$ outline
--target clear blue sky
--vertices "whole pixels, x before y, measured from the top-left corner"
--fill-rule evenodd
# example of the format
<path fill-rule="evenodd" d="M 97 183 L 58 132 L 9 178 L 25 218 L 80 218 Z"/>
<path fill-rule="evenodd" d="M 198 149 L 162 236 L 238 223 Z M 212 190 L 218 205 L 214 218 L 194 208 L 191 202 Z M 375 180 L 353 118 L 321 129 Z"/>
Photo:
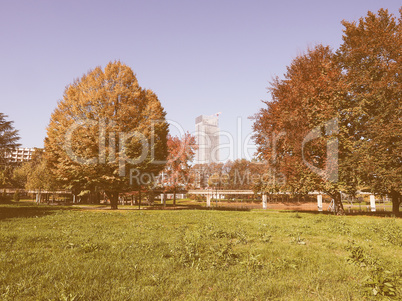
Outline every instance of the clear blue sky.
<path fill-rule="evenodd" d="M 339 1 L 218 1 L 178 1 L 174 0 L 144 1 L 12 1 L 0 0 L 1 63 L 0 74 L 0 111 L 6 114 L 20 132 L 23 147 L 42 147 L 51 113 L 62 96 L 66 85 L 96 66 L 105 66 L 109 61 L 120 60 L 133 69 L 142 87 L 152 89 L 158 96 L 167 113 L 167 117 L 192 133 L 195 129 L 195 118 L 200 114 L 209 115 L 220 112 L 220 130 L 231 133 L 235 141 L 244 139 L 251 132 L 252 121 L 246 119 L 257 112 L 263 105 L 261 101 L 271 99 L 266 89 L 273 76 L 282 76 L 292 59 L 310 47 L 318 43 L 329 45 L 336 49 L 342 41 L 342 19 L 352 21 L 366 15 L 368 10 L 375 11 L 382 7 L 399 16 L 398 10 L 402 3 L 398 1 L 343 0 Z M 236 134 L 241 118 L 241 139 Z M 236 148 L 233 154 L 235 158 L 243 156 Z"/>

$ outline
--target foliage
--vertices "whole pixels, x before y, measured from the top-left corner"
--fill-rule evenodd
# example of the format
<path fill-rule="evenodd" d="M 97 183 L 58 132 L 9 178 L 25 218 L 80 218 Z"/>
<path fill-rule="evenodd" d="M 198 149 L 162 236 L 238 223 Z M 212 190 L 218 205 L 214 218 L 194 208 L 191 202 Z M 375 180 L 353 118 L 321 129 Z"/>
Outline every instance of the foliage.
<path fill-rule="evenodd" d="M 190 133 L 185 133 L 182 138 L 169 136 L 167 142 L 168 152 L 167 163 L 163 172 L 162 185 L 167 189 L 172 189 L 174 193 L 174 205 L 176 201 L 176 192 L 179 187 L 186 189 L 190 183 L 190 164 L 193 160 L 195 155 L 195 151 L 197 147 L 195 137 L 189 134 Z"/>
<path fill-rule="evenodd" d="M 380 234 L 382 240 L 388 244 L 390 244 L 402 247 L 402 228 L 397 224 L 395 220 L 390 220 L 386 222 L 388 223 L 377 224 L 373 224 L 370 228 L 374 231 Z"/>
<path fill-rule="evenodd" d="M 359 161 L 355 168 L 363 182 L 375 193 L 388 194 L 393 198 L 395 212 L 399 207 L 402 189 L 402 84 L 400 77 L 402 65 L 402 9 L 401 16 L 398 20 L 386 10 L 380 9 L 377 14 L 369 12 L 365 18 L 360 18 L 358 22 L 343 22 L 344 28 L 343 43 L 337 53 L 337 60 L 344 73 L 343 81 L 347 84 L 348 100 L 343 108 L 348 115 L 358 139 L 353 143 L 359 157 Z"/>
<path fill-rule="evenodd" d="M 363 247 L 357 245 L 352 240 L 346 249 L 350 251 L 350 255 L 347 261 L 352 264 L 355 264 L 369 273 L 363 280 L 364 293 L 370 296 L 379 296 L 396 297 L 399 293 L 397 288 L 402 286 L 401 272 L 392 272 L 386 269 L 382 263 L 371 255 L 366 253 Z"/>
<path fill-rule="evenodd" d="M 229 160 L 227 162 L 223 163 L 197 164 L 192 167 L 192 176 L 197 179 L 201 187 L 209 186 L 214 188 L 225 189 L 250 190 L 260 191 L 261 184 L 270 180 L 270 175 L 266 173 L 265 166 L 263 163 L 255 161 L 251 161 L 244 159 L 237 159 L 233 161 Z"/>
<path fill-rule="evenodd" d="M 340 187 L 347 185 L 349 160 L 350 154 L 343 145 L 345 140 L 337 134 L 336 128 L 339 126 L 336 121 L 339 103 L 343 95 L 339 91 L 339 80 L 341 76 L 341 70 L 333 62 L 333 54 L 330 48 L 319 45 L 313 49 L 309 49 L 306 54 L 296 57 L 288 68 L 283 80 L 276 78 L 271 84 L 270 90 L 273 100 L 272 102 L 266 102 L 267 107 L 262 109 L 255 116 L 254 129 L 256 133 L 255 138 L 258 148 L 260 159 L 266 161 L 273 175 L 273 181 L 268 182 L 262 189 L 269 192 L 281 190 L 290 192 L 295 195 L 305 195 L 311 191 L 324 191 L 338 201 L 338 205 L 341 207 L 339 192 Z M 329 146 L 326 141 L 339 141 L 340 148 L 335 145 L 337 153 L 328 153 Z M 314 139 L 305 139 L 313 134 Z M 341 160 L 338 168 L 338 156 Z M 336 177 L 331 180 L 331 175 Z"/>
<path fill-rule="evenodd" d="M 284 75 L 284 79 L 275 78 L 270 87 L 272 98 L 255 116 L 254 131 L 260 159 L 266 161 L 276 177 L 283 180 L 271 183 L 264 188 L 268 190 L 280 190 L 302 195 L 312 191 L 324 191 L 335 200 L 337 212 L 343 213 L 340 191 L 354 195 L 358 189 L 369 187 L 372 192 L 390 195 L 393 200 L 395 213 L 399 210 L 402 187 L 402 134 L 401 81 L 402 21 L 389 14 L 387 10 L 382 9 L 376 14 L 369 12 L 366 18 L 361 18 L 358 23 L 343 21 L 344 29 L 343 43 L 335 53 L 328 47 L 319 45 L 294 59 Z"/>
<path fill-rule="evenodd" d="M 16 166 L 11 164 L 8 164 L 0 166 L 0 187 L 3 188 L 9 188 L 14 186 L 13 177 L 13 172 L 15 167 Z"/>
<path fill-rule="evenodd" d="M 3 165 L 7 163 L 6 155 L 9 155 L 9 152 L 20 146 L 18 142 L 19 139 L 18 130 L 14 129 L 13 125 L 13 121 L 7 121 L 6 119 L 8 116 L 3 113 L 0 113 L 0 164 Z"/>
<path fill-rule="evenodd" d="M 364 280 L 364 285 L 366 288 L 366 294 L 376 296 L 378 295 L 387 296 L 396 298 L 398 293 L 397 288 L 402 286 L 401 276 L 397 275 L 393 275 L 390 271 L 384 271 L 382 269 L 371 272 L 371 275 L 367 276 Z"/>
<path fill-rule="evenodd" d="M 210 177 L 213 175 L 220 175 L 225 174 L 224 168 L 226 164 L 213 162 L 212 163 L 206 164 L 195 164 L 192 168 L 192 176 L 193 176 L 195 180 L 194 181 L 198 183 L 199 187 L 203 189 L 211 185 Z M 221 186 L 224 187 L 224 185 Z"/>
<path fill-rule="evenodd" d="M 58 187 L 56 180 L 50 172 L 46 161 L 43 153 L 43 149 L 36 148 L 31 160 L 27 162 L 24 162 L 14 170 L 13 175 L 14 182 L 16 183 L 17 187 L 24 188 L 27 190 L 54 190 Z"/>
<path fill-rule="evenodd" d="M 141 88 L 132 70 L 120 62 L 111 62 L 103 70 L 98 67 L 84 75 L 66 88 L 63 97 L 53 113 L 47 131 L 47 137 L 45 141 L 45 153 L 49 168 L 54 175 L 66 188 L 70 188 L 77 192 L 81 190 L 89 190 L 94 191 L 98 188 L 104 191 L 110 198 L 112 208 L 117 209 L 118 193 L 136 188 L 140 189 L 144 182 L 139 180 L 144 174 L 150 182 L 163 168 L 167 153 L 166 141 L 168 132 L 168 126 L 165 118 L 166 114 L 155 93 L 148 89 Z M 130 183 L 131 170 L 138 176 Z"/>
<path fill-rule="evenodd" d="M 0 112 L 0 187 L 13 187 L 14 185 L 12 177 L 13 170 L 15 166 L 9 159 L 10 154 L 11 156 L 11 151 L 15 149 L 21 145 L 17 142 L 20 138 L 18 134 L 18 130 L 14 129 L 13 125 L 13 121 L 7 121 L 6 119 L 8 116 Z"/>

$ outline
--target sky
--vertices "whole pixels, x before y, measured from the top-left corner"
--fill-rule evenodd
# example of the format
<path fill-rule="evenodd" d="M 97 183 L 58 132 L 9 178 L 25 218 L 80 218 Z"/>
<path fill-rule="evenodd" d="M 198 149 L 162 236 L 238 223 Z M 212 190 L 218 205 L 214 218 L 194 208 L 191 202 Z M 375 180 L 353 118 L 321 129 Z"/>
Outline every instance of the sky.
<path fill-rule="evenodd" d="M 42 147 L 50 117 L 62 97 L 66 86 L 97 66 L 105 67 L 108 62 L 118 60 L 132 68 L 141 87 L 153 90 L 158 96 L 170 122 L 172 134 L 178 134 L 182 130 L 195 133 L 195 118 L 200 115 L 211 115 L 220 112 L 219 125 L 223 135 L 220 141 L 233 149 L 221 152 L 221 159 L 251 158 L 255 151 L 251 138 L 253 121 L 248 118 L 258 112 L 270 98 L 267 88 L 271 80 L 276 76 L 282 77 L 291 61 L 310 47 L 320 43 L 337 49 L 342 42 L 343 27 L 341 21 L 356 21 L 369 11 L 376 12 L 381 8 L 386 8 L 397 17 L 402 3 L 396 0 L 302 1 L 210 0 L 196 1 L 189 0 L 105 1 L 72 0 L 68 1 L 26 1 L 0 0 L 0 36 L 1 40 L 0 57 L 0 112 L 5 113 L 19 131 L 22 147 Z"/>

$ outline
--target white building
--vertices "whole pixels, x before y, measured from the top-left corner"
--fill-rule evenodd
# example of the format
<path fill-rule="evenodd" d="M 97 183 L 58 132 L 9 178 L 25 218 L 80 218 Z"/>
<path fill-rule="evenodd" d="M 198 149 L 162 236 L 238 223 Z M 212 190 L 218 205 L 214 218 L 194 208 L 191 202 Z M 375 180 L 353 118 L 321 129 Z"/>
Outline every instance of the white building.
<path fill-rule="evenodd" d="M 6 159 L 10 160 L 10 162 L 23 162 L 28 161 L 32 159 L 32 155 L 35 150 L 35 148 L 17 148 L 7 155 L 6 153 Z"/>
<path fill-rule="evenodd" d="M 216 163 L 219 162 L 220 157 L 219 156 L 219 123 L 218 116 L 219 118 L 219 113 L 214 115 L 209 116 L 201 115 L 195 119 L 196 125 L 195 124 L 196 129 L 195 136 L 198 147 L 196 151 L 195 158 L 195 164 L 206 164 L 214 162 Z"/>

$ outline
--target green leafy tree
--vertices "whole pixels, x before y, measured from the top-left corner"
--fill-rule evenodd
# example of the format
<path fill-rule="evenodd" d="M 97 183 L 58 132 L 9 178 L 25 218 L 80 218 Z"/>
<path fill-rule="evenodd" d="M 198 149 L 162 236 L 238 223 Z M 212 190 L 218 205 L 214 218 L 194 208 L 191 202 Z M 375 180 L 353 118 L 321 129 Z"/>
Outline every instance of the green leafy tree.
<path fill-rule="evenodd" d="M 110 200 L 112 209 L 117 209 L 118 197 L 120 192 L 136 189 L 140 189 L 145 185 L 143 179 L 153 179 L 163 169 L 167 155 L 167 144 L 168 125 L 165 119 L 165 112 L 155 93 L 148 89 L 141 88 L 132 70 L 120 62 L 111 62 L 103 70 L 98 67 L 84 75 L 66 88 L 63 98 L 53 113 L 47 131 L 47 137 L 45 141 L 45 153 L 49 168 L 53 174 L 66 188 L 83 190 L 98 187 L 106 193 Z"/>
<path fill-rule="evenodd" d="M 337 53 L 337 59 L 345 75 L 343 80 L 347 87 L 348 94 L 344 109 L 350 116 L 350 124 L 358 138 L 353 141 L 353 147 L 358 154 L 359 162 L 355 169 L 368 187 L 375 193 L 391 195 L 393 202 L 393 210 L 397 215 L 401 201 L 402 183 L 402 85 L 401 77 L 402 71 L 402 8 L 400 11 L 401 15 L 398 20 L 386 10 L 382 9 L 376 14 L 369 11 L 365 18 L 361 18 L 358 22 L 343 22 L 344 28 L 343 43 Z"/>
<path fill-rule="evenodd" d="M 37 190 L 35 191 L 47 190 L 51 191 L 57 189 L 57 184 L 56 180 L 53 176 L 48 167 L 44 157 L 43 149 L 36 148 L 34 152 L 30 161 L 24 162 L 14 170 L 13 175 L 13 179 L 16 186 L 20 188 L 24 188 L 27 190 Z"/>
<path fill-rule="evenodd" d="M 13 125 L 13 121 L 7 121 L 6 119 L 8 116 L 0 112 L 0 164 L 5 165 L 8 161 L 7 156 L 11 154 L 9 153 L 21 145 L 17 142 L 20 138 L 18 134 L 18 130 L 14 129 Z"/>
<path fill-rule="evenodd" d="M 0 113 L 0 187 L 9 187 L 13 186 L 12 179 L 13 165 L 9 158 L 11 154 L 11 151 L 15 149 L 21 145 L 17 142 L 20 138 L 18 134 L 18 130 L 14 129 L 13 125 L 13 121 L 7 121 L 7 115 Z"/>

